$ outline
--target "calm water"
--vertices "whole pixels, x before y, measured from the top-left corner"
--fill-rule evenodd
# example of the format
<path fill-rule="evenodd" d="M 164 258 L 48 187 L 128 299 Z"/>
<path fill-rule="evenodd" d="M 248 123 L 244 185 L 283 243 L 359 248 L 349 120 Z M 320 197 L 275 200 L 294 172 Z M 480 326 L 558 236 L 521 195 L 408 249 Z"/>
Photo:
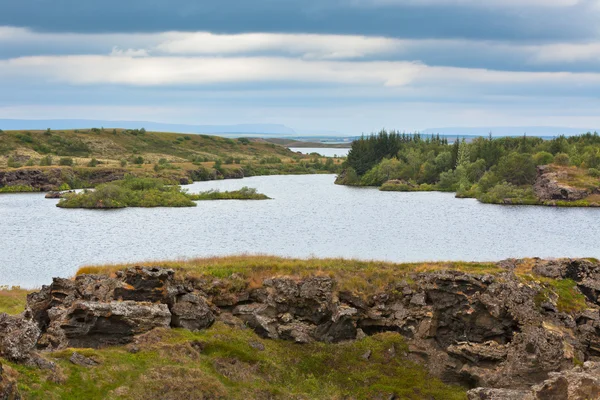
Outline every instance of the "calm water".
<path fill-rule="evenodd" d="M 291 151 L 298 152 L 305 154 L 317 153 L 325 157 L 335 157 L 333 156 L 341 157 L 345 157 L 348 155 L 350 148 L 290 148 Z"/>
<path fill-rule="evenodd" d="M 498 260 L 510 257 L 538 256 L 543 257 L 599 257 L 600 209 L 568 209 L 485 205 L 471 199 L 455 199 L 452 194 L 379 192 L 375 189 L 335 186 L 333 175 L 257 177 L 237 180 L 196 183 L 186 187 L 192 192 L 213 189 L 229 190 L 251 186 L 275 199 L 267 201 L 225 201 L 199 202 L 198 207 L 178 209 L 68 210 L 55 207 L 57 200 L 44 199 L 44 194 L 22 194 L 0 195 L 0 284 L 33 287 L 48 283 L 53 276 L 70 277 L 80 265 L 89 264 L 245 253 L 261 253 L 299 257 L 339 257 L 401 261 L 446 260 Z"/>

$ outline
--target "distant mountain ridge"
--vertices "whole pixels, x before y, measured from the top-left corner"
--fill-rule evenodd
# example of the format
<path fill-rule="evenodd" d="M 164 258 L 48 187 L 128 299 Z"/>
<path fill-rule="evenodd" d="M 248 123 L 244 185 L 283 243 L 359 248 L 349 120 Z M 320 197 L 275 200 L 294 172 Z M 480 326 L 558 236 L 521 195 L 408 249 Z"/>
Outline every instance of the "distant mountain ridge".
<path fill-rule="evenodd" d="M 7 130 L 44 130 L 48 128 L 55 130 L 66 129 L 81 129 L 95 127 L 133 129 L 140 128 L 144 128 L 149 131 L 160 131 L 182 133 L 230 134 L 254 134 L 283 135 L 285 136 L 297 134 L 293 129 L 281 124 L 244 124 L 222 125 L 208 125 L 178 124 L 144 121 L 121 121 L 99 120 L 75 119 L 55 119 L 33 120 L 5 119 L 0 119 L 0 129 Z"/>
<path fill-rule="evenodd" d="M 493 136 L 521 136 L 525 134 L 531 136 L 554 137 L 552 136 L 566 135 L 566 136 L 582 134 L 588 132 L 594 132 L 596 129 L 585 129 L 579 128 L 557 127 L 531 126 L 524 126 L 522 127 L 456 127 L 434 128 L 421 131 L 422 134 L 438 134 L 448 136 L 456 135 L 459 136 L 487 136 L 491 132 Z"/>

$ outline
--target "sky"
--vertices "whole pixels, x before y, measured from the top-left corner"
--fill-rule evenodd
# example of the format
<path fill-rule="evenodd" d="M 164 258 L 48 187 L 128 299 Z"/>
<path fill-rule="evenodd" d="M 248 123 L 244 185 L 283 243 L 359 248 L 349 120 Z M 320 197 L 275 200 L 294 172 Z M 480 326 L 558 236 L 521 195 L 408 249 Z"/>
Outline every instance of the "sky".
<path fill-rule="evenodd" d="M 0 119 L 80 119 L 139 120 L 192 124 L 226 124 L 263 123 L 286 124 L 299 132 L 334 131 L 346 134 L 366 133 L 385 128 L 411 131 L 450 126 L 560 126 L 587 129 L 600 129 L 600 0 L 228 0 L 212 1 L 186 0 L 0 0 Z"/>

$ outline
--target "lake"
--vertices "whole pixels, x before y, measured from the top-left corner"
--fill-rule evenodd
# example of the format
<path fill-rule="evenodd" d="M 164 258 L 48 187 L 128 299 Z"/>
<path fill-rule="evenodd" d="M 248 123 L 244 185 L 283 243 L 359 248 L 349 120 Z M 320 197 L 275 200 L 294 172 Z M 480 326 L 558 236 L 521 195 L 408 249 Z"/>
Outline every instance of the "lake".
<path fill-rule="evenodd" d="M 371 188 L 356 188 L 333 185 L 334 175 L 305 175 L 301 176 L 271 176 L 196 183 L 186 187 L 191 193 L 211 189 L 232 190 L 246 186 L 253 187 L 273 198 L 265 201 L 217 201 L 199 202 L 196 208 L 178 208 L 99 210 L 62 209 L 54 207 L 58 200 L 45 199 L 43 194 L 0 194 L 0 284 L 34 287 L 50 283 L 53 276 L 70 277 L 81 265 L 247 253 L 258 253 L 297 257 L 339 257 L 396 261 L 457 260 L 499 260 L 511 257 L 600 257 L 598 242 L 600 235 L 600 209 L 555 208 L 524 206 L 503 206 L 482 204 L 473 199 L 456 199 L 453 194 L 381 192 Z"/>
<path fill-rule="evenodd" d="M 345 157 L 348 155 L 350 148 L 289 148 L 291 151 L 298 152 L 305 154 L 317 153 L 325 157 Z"/>

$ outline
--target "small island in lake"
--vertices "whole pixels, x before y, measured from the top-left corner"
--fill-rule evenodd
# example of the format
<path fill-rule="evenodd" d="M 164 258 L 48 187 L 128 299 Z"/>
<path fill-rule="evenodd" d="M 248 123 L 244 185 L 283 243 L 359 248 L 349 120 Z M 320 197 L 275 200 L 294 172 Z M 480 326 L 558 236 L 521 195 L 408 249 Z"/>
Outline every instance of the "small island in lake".
<path fill-rule="evenodd" d="M 79 193 L 65 193 L 57 204 L 57 207 L 68 208 L 109 209 L 132 207 L 142 207 L 146 208 L 157 207 L 196 207 L 195 201 L 202 200 L 236 199 L 243 200 L 256 200 L 269 199 L 266 195 L 258 193 L 256 189 L 245 187 L 238 191 L 228 192 L 209 191 L 197 194 L 189 194 L 179 186 L 165 180 L 154 178 L 138 178 L 126 175 L 125 179 L 99 185 L 95 190 L 85 190 Z"/>

